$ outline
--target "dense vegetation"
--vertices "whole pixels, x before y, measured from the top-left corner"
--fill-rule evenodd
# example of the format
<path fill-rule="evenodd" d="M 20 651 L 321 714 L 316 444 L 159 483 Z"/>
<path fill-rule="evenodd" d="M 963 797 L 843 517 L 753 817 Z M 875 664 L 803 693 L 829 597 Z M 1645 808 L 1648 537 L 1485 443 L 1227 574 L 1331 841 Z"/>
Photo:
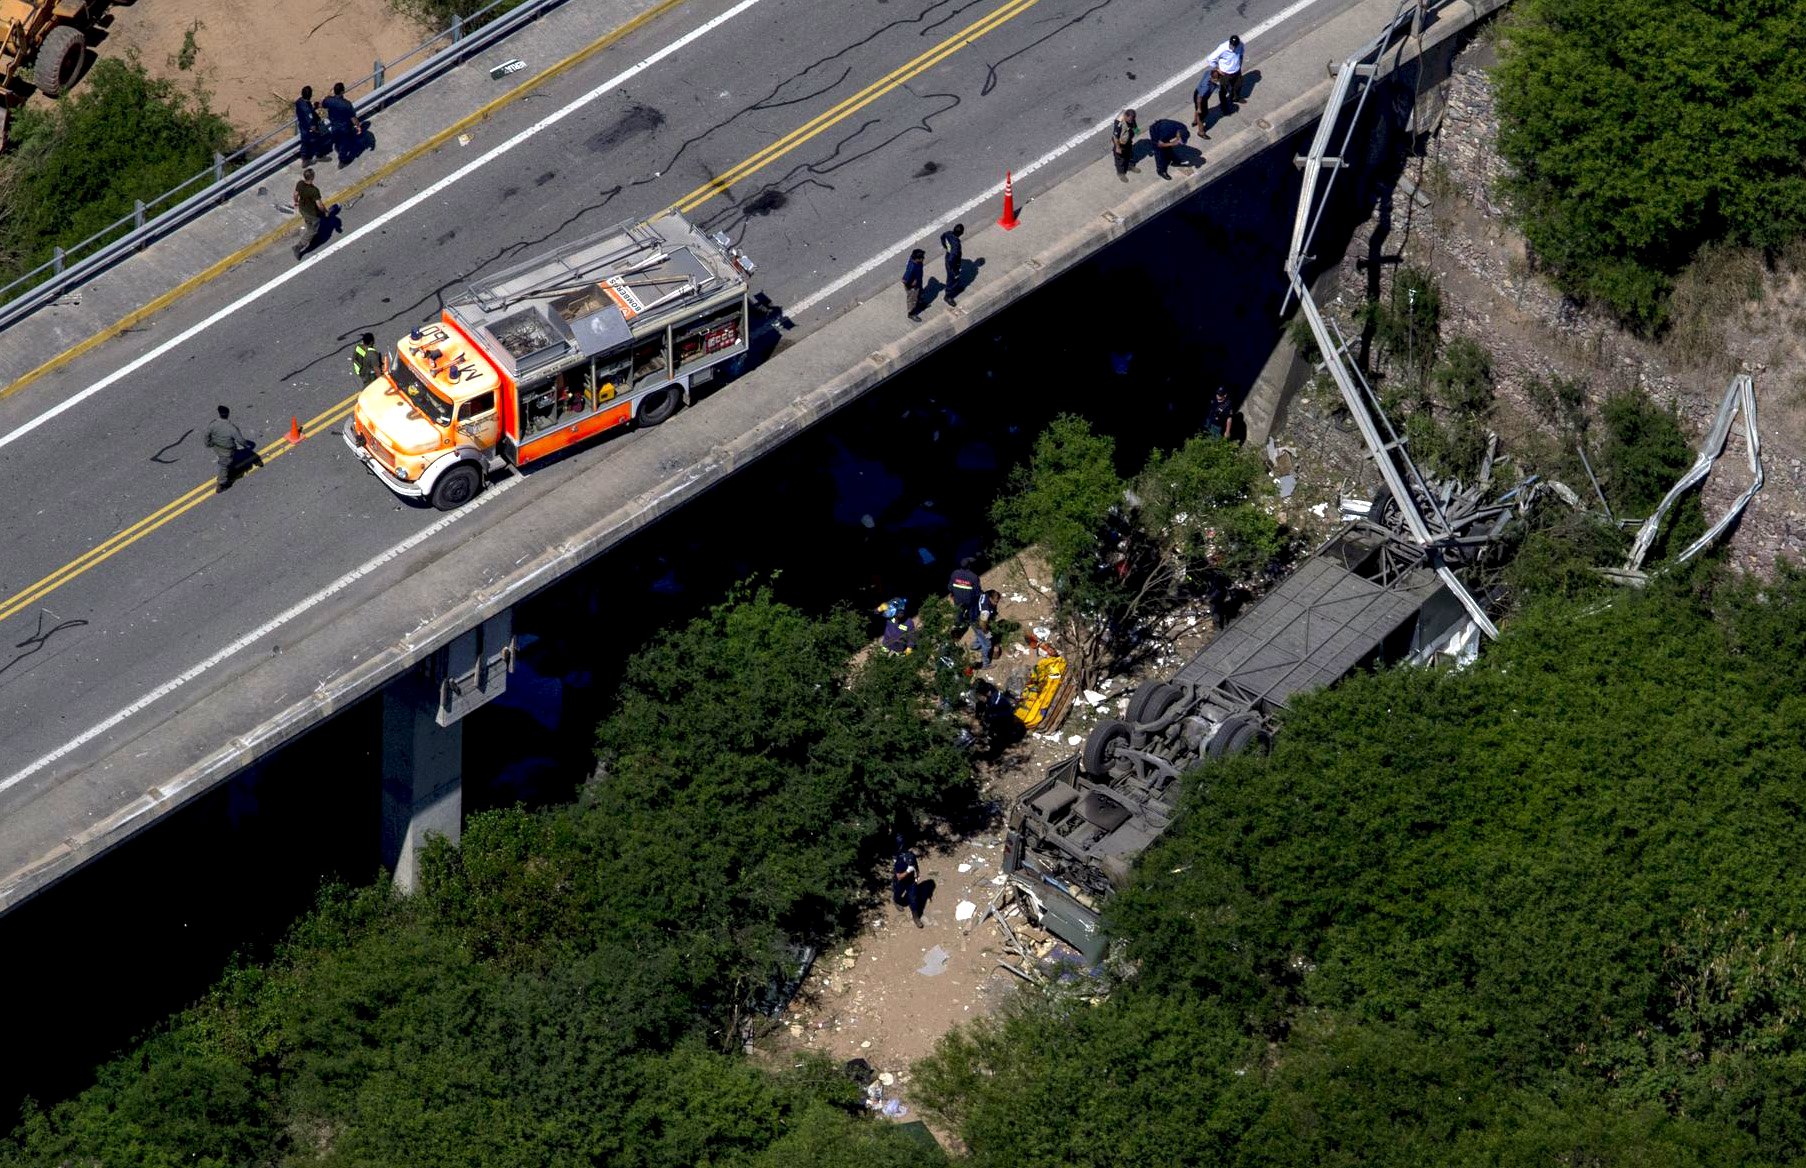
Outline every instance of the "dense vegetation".
<path fill-rule="evenodd" d="M 1499 147 L 1517 171 L 1510 187 L 1520 223 L 1539 260 L 1573 293 L 1597 300 L 1646 330 L 1664 324 L 1674 275 L 1709 243 L 1745 244 L 1773 251 L 1806 233 L 1806 175 L 1798 164 L 1806 149 L 1806 16 L 1789 0 L 1737 4 L 1698 0 L 1521 0 L 1508 27 L 1496 80 L 1503 123 Z"/>
<path fill-rule="evenodd" d="M 150 78 L 136 60 L 100 59 L 72 95 L 53 105 L 35 101 L 18 110 L 12 133 L 14 149 L 0 165 L 0 284 L 50 259 L 55 248 L 76 244 L 133 212 L 135 199 L 152 199 L 212 166 L 214 152 L 231 150 L 236 135 L 228 123 L 169 81 Z"/>
<path fill-rule="evenodd" d="M 1004 554 L 1032 545 L 1046 556 L 1056 587 L 1067 655 L 1078 660 L 1081 671 L 1132 652 L 1147 621 L 1185 597 L 1216 596 L 1275 565 L 1289 550 L 1289 538 L 1263 503 L 1272 490 L 1259 456 L 1236 443 L 1199 434 L 1171 451 L 1154 450 L 1134 477 L 1125 477 L 1117 470 L 1114 438 L 1094 431 L 1086 418 L 1063 414 L 1039 436 L 1030 458 L 1013 469 L 1007 488 L 992 510 Z"/>
<path fill-rule="evenodd" d="M 1474 668 L 1452 676 L 1405 670 L 1358 678 L 1299 703 L 1270 760 L 1238 760 L 1192 777 L 1185 817 L 1148 856 L 1113 916 L 1141 973 L 1099 1009 L 1027 1006 L 954 1037 L 918 1074 L 919 1087 L 971 1145 L 975 1165 L 1227 1164 L 1246 1165 L 1782 1164 L 1806 1158 L 1806 971 L 1795 937 L 1806 921 L 1800 777 L 1806 765 L 1806 577 L 1791 573 L 1763 589 L 1715 581 L 1703 570 L 1600 605 L 1549 604 L 1524 615 Z"/>
<path fill-rule="evenodd" d="M 523 1165 L 912 1165 L 936 1162 L 892 1127 L 860 1118 L 858 1089 L 835 1068 L 805 1058 L 769 1072 L 741 1056 L 750 1011 L 795 962 L 794 942 L 824 938 L 860 904 L 893 831 L 926 809 L 968 794 L 971 768 L 931 709 L 920 657 L 850 664 L 867 637 L 862 619 L 845 613 L 815 619 L 758 594 L 739 597 L 655 643 L 627 666 L 615 712 L 598 733 L 602 766 L 578 806 L 542 812 L 504 811 L 471 817 L 460 849 L 438 846 L 429 856 L 421 893 L 401 900 L 386 886 L 328 890 L 270 963 L 233 970 L 203 1003 L 100 1071 L 95 1086 L 73 1099 L 28 1112 L 0 1158 L 6 1165 Z"/>

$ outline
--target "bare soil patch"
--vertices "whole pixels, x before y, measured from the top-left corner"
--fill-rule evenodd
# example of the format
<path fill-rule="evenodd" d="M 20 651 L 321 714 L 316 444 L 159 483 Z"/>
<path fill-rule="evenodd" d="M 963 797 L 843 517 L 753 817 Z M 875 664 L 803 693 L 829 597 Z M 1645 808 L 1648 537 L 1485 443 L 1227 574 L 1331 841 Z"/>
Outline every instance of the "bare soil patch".
<path fill-rule="evenodd" d="M 204 94 L 210 107 L 248 133 L 261 133 L 289 114 L 302 86 L 311 85 L 318 100 L 339 80 L 351 84 L 370 73 L 376 59 L 391 60 L 412 49 L 434 31 L 396 13 L 386 0 L 295 0 L 280 4 L 265 0 L 148 0 L 110 10 L 111 25 L 98 53 L 121 58 L 134 53 L 152 76 L 171 79 L 186 89 Z"/>

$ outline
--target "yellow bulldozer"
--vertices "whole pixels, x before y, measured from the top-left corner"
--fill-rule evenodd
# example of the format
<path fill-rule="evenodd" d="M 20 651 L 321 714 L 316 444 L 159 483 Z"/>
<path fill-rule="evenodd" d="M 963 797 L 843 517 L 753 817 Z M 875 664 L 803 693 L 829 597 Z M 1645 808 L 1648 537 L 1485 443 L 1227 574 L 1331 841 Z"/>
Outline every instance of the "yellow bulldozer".
<path fill-rule="evenodd" d="M 51 98 L 67 92 L 80 77 L 88 62 L 89 36 L 108 7 L 110 0 L 0 0 L 0 152 L 5 149 L 11 112 L 35 91 Z M 32 76 L 28 85 L 19 73 L 28 68 Z"/>

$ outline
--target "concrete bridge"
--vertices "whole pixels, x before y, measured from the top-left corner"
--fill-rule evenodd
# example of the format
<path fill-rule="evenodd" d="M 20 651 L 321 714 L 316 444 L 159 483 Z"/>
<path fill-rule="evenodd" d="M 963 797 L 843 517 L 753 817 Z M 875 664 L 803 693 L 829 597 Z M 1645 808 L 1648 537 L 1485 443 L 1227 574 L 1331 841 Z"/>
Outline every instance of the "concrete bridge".
<path fill-rule="evenodd" d="M 460 717 L 507 685 L 513 607 L 968 330 L 1254 158 L 1290 151 L 1324 106 L 1327 71 L 1394 15 L 1396 0 L 1263 0 L 1234 12 L 1149 0 L 940 0 L 862 10 L 785 0 L 643 4 L 636 0 L 573 0 L 496 51 L 530 62 L 503 94 L 482 59 L 381 120 L 378 152 L 320 185 L 341 205 L 342 235 L 297 265 L 283 246 L 285 189 L 243 198 L 106 274 L 80 295 L 0 333 L 0 438 L 9 470 L 0 583 L 0 913 L 9 910 L 358 700 L 382 693 L 385 857 L 405 887 L 424 836 L 460 829 Z M 628 433 L 547 467 L 501 479 L 463 509 L 443 515 L 396 501 L 327 433 L 350 412 L 349 346 L 364 330 L 390 342 L 471 277 L 608 222 L 675 204 L 758 259 L 769 355 L 656 430 Z M 1161 182 L 1146 164 L 1123 185 L 1108 162 L 1107 122 L 1123 105 L 1186 122 L 1201 58 L 1232 32 L 1248 43 L 1242 109 L 1211 127 L 1202 165 Z M 904 256 L 962 218 L 980 274 L 952 309 L 937 298 L 917 324 L 906 321 L 895 287 Z M 1386 67 L 1433 83 L 1461 32 L 1503 0 L 1456 0 L 1430 9 L 1422 37 L 1402 42 Z M 220 402 L 261 442 L 267 466 L 217 497 L 199 438 Z M 1071 296 L 1049 307 L 1063 327 L 1106 327 L 1106 307 Z M 1006 168 L 1023 221 L 1013 232 L 990 227 Z M 1253 421 L 1270 417 L 1284 377 L 1277 369 L 1243 406 Z M 292 416 L 314 437 L 287 441 Z"/>

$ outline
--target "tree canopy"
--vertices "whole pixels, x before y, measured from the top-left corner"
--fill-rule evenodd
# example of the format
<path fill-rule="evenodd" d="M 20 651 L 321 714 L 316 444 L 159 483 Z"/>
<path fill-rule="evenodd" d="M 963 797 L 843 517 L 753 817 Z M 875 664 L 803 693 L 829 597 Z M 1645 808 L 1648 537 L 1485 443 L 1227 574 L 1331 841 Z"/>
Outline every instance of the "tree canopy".
<path fill-rule="evenodd" d="M 1110 909 L 1140 973 L 1097 1009 L 1031 1005 L 967 1029 L 917 1070 L 920 1089 L 971 1145 L 973 1164 L 1783 1164 L 1806 1158 L 1806 970 L 1795 938 L 1806 921 L 1806 890 L 1795 861 L 1806 841 L 1798 788 L 1806 757 L 1806 577 L 1791 572 L 1764 586 L 1724 583 L 1703 570 L 1601 603 L 1547 602 L 1525 612 L 1474 668 L 1450 675 L 1403 669 L 1358 677 L 1298 701 L 1269 759 L 1220 763 L 1187 778 L 1187 807 Z"/>
<path fill-rule="evenodd" d="M 460 846 L 431 849 L 419 893 L 400 899 L 385 885 L 327 889 L 271 961 L 234 968 L 205 1000 L 98 1071 L 94 1085 L 75 1098 L 28 1108 L 11 1139 L 0 1143 L 0 1165 L 429 1165 L 858 1166 L 938 1163 L 890 1125 L 863 1119 L 859 1088 L 820 1058 L 787 1058 L 775 1073 L 744 1058 L 745 1021 L 796 963 L 796 944 L 829 939 L 866 893 L 872 859 L 903 821 L 970 790 L 971 768 L 933 707 L 922 659 L 853 660 L 867 638 L 862 618 L 843 612 L 813 618 L 754 590 L 659 638 L 625 668 L 614 713 L 598 731 L 601 767 L 578 806 L 471 816 Z"/>
<path fill-rule="evenodd" d="M 1806 178 L 1798 162 L 1806 150 L 1806 18 L 1791 0 L 1726 3 L 1709 0 L 1523 0 L 1508 23 L 1497 76 L 1502 152 L 1517 170 L 1509 186 L 1527 240 L 1568 291 L 1604 303 L 1636 325 L 1655 329 L 1665 320 L 1671 278 L 1707 243 L 1718 241 L 1773 249 L 1806 233 Z"/>

